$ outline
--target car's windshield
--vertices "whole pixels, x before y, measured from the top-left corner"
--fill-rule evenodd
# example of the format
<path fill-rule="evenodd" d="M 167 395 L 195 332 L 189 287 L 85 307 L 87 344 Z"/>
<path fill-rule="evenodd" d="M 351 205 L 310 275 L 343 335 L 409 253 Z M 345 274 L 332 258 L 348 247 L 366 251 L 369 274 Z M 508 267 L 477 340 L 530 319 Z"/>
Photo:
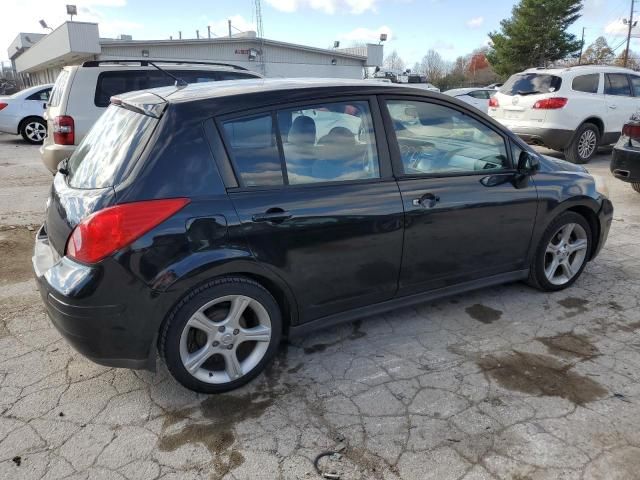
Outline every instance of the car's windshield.
<path fill-rule="evenodd" d="M 507 95 L 526 95 L 550 93 L 559 90 L 562 82 L 561 78 L 557 76 L 548 74 L 528 73 L 519 73 L 511 76 L 504 85 L 500 88 L 500 92 Z"/>
<path fill-rule="evenodd" d="M 145 146 L 158 121 L 157 119 L 117 106 L 111 105 L 94 125 L 70 158 L 67 166 L 69 186 L 86 189 L 107 187 L 117 184 L 122 173 L 132 162 L 137 160 Z"/>

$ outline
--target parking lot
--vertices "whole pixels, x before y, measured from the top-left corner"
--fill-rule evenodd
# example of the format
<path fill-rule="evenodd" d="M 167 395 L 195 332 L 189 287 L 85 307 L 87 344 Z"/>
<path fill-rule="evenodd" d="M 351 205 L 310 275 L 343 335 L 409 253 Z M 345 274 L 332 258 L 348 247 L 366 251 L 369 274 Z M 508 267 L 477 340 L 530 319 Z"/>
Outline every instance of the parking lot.
<path fill-rule="evenodd" d="M 325 452 L 338 452 L 318 460 L 321 471 L 342 479 L 634 479 L 640 467 L 640 195 L 608 174 L 609 151 L 600 153 L 588 168 L 606 178 L 616 210 L 608 244 L 572 289 L 544 295 L 521 284 L 502 286 L 400 310 L 292 340 L 284 346 L 269 371 L 236 393 L 207 397 L 187 391 L 170 377 L 159 361 L 157 374 L 99 367 L 73 351 L 48 322 L 33 281 L 30 260 L 34 230 L 41 221 L 51 176 L 40 163 L 37 147 L 25 145 L 18 137 L 0 136 L 0 478 L 209 479 L 281 479 L 321 478 L 314 468 L 313 459 Z"/>

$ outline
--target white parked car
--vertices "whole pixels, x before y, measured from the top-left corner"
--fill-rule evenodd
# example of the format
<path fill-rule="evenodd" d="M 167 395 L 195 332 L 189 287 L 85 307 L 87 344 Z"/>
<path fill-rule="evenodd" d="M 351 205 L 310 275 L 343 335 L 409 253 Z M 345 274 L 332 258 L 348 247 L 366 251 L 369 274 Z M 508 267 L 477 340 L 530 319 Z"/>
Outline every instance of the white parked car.
<path fill-rule="evenodd" d="M 578 66 L 566 68 L 542 69 L 530 69 L 512 76 L 490 100 L 488 114 L 505 125 L 529 143 L 543 145 L 552 149 L 564 152 L 566 160 L 576 163 L 586 163 L 594 156 L 598 146 L 615 143 L 619 137 L 624 124 L 632 115 L 640 110 L 640 74 L 628 69 L 605 66 Z"/>
<path fill-rule="evenodd" d="M 413 88 L 419 88 L 425 90 L 436 92 L 440 92 L 440 89 L 434 85 L 430 83 L 411 83 L 407 85 Z"/>
<path fill-rule="evenodd" d="M 475 107 L 484 113 L 488 113 L 489 100 L 496 93 L 496 89 L 484 88 L 460 88 L 456 89 L 453 89 L 443 92 L 447 95 L 455 97 Z"/>
<path fill-rule="evenodd" d="M 189 83 L 261 78 L 261 75 L 238 66 L 208 62 L 199 62 L 156 60 L 152 61 L 164 71 L 151 66 L 151 59 L 137 60 L 113 60 L 89 61 L 79 65 L 64 67 L 55 82 L 45 115 L 49 132 L 40 150 L 44 164 L 53 173 L 57 172 L 58 165 L 63 159 L 68 158 L 109 104 L 112 96 L 131 91 L 142 90 L 163 86 L 175 85 L 176 77 Z"/>
<path fill-rule="evenodd" d="M 51 84 L 28 88 L 20 91 L 10 96 L 0 96 L 0 132 L 18 135 L 22 135 L 25 141 L 34 144 L 42 143 L 46 135 L 46 123 L 43 117 L 44 111 L 52 88 Z"/>

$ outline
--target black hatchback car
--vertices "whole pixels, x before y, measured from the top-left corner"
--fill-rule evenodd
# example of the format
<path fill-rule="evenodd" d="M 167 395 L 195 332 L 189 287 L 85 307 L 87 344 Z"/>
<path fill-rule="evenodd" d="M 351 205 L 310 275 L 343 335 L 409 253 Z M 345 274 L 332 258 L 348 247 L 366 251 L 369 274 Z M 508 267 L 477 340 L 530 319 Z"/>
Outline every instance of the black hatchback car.
<path fill-rule="evenodd" d="M 38 232 L 33 263 L 43 301 L 55 326 L 78 351 L 97 363 L 119 367 L 154 369 L 157 350 L 176 379 L 188 388 L 209 394 L 234 389 L 256 376 L 274 355 L 282 337 L 485 286 L 523 280 L 546 292 L 569 287 L 606 242 L 613 206 L 584 168 L 537 154 L 501 125 L 460 101 L 420 89 L 358 81 L 294 80 L 246 80 L 138 92 L 118 96 L 55 177 L 47 205 L 46 222 Z"/>

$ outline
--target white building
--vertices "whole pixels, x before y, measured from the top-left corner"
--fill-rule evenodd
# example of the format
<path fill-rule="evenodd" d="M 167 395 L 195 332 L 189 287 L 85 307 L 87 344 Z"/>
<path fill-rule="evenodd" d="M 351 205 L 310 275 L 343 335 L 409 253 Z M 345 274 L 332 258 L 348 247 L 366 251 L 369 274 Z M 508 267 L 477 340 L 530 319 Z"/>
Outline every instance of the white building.
<path fill-rule="evenodd" d="M 157 40 L 136 40 L 124 35 L 119 39 L 104 39 L 99 36 L 98 23 L 66 22 L 47 35 L 28 33 L 19 34 L 9 48 L 8 53 L 16 72 L 21 75 L 27 85 L 53 82 L 62 67 L 90 60 L 123 59 L 136 59 L 212 61 L 238 65 L 270 77 L 307 77 L 362 78 L 365 67 L 381 66 L 383 58 L 383 46 L 371 44 L 362 47 L 341 49 L 324 49 L 258 38 L 254 32 L 247 32 L 227 37 Z"/>

